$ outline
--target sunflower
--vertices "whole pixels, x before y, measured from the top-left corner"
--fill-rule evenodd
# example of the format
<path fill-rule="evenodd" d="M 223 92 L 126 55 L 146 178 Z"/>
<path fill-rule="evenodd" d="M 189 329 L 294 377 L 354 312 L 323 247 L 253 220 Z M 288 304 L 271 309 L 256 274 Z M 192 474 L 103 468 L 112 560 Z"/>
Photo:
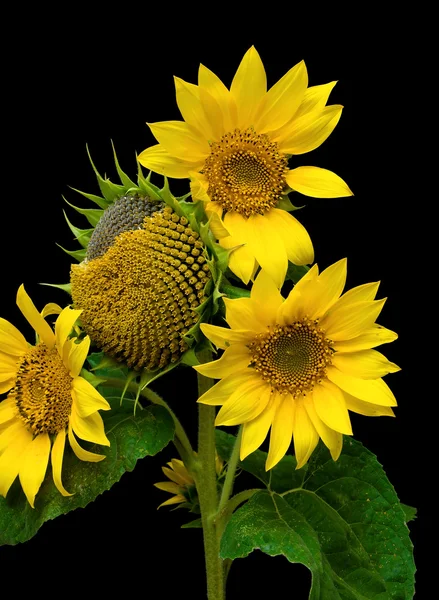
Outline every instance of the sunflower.
<path fill-rule="evenodd" d="M 81 460 L 95 462 L 101 461 L 105 456 L 86 451 L 79 444 L 74 434 L 83 440 L 107 446 L 111 445 L 104 432 L 103 420 L 97 410 L 109 410 L 110 406 L 91 384 L 79 375 L 89 350 L 90 340 L 87 335 L 80 343 L 68 338 L 81 311 L 68 308 L 62 309 L 50 303 L 40 314 L 22 285 L 17 292 L 17 305 L 37 334 L 39 341 L 35 346 L 29 345 L 19 330 L 5 319 L 0 319 L 0 393 L 8 393 L 7 398 L 0 403 L 0 495 L 6 496 L 17 475 L 29 503 L 34 508 L 35 497 L 44 479 L 50 454 L 54 484 L 63 496 L 72 495 L 63 487 L 61 475 L 66 435 L 75 454 Z M 53 331 L 43 317 L 55 313 L 59 314 Z"/>
<path fill-rule="evenodd" d="M 342 434 L 352 435 L 348 410 L 369 416 L 394 415 L 391 407 L 397 404 L 393 394 L 382 378 L 386 374 L 398 371 L 399 367 L 371 348 L 397 339 L 395 333 L 375 323 L 386 299 L 374 300 L 380 282 L 361 285 L 342 294 L 346 279 L 346 258 L 325 269 L 320 275 L 315 264 L 284 299 L 268 274 L 263 271 L 257 276 L 249 298 L 226 300 L 226 320 L 231 329 L 208 324 L 201 325 L 202 332 L 218 347 L 226 350 L 220 359 L 194 368 L 205 376 L 221 380 L 198 399 L 201 403 L 222 406 L 216 418 L 216 425 L 234 426 L 244 424 L 240 453 L 241 461 L 261 445 L 271 427 L 269 451 L 266 466 L 267 471 L 277 464 L 286 453 L 293 437 L 298 469 L 304 466 L 321 438 L 330 451 L 333 459 L 338 460 L 342 446 Z"/>
<path fill-rule="evenodd" d="M 206 212 L 211 216 L 211 229 L 224 248 L 235 248 L 230 257 L 229 268 L 247 284 L 259 264 L 280 286 L 284 278 L 289 260 L 298 265 L 313 263 L 313 247 L 307 231 L 291 214 L 282 208 L 288 204 L 286 194 L 293 190 L 312 197 L 329 198 L 353 195 L 346 183 L 331 171 L 311 166 L 302 166 L 289 170 L 287 158 L 314 150 L 324 142 L 338 124 L 343 106 L 325 104 L 336 82 L 309 87 L 306 67 L 303 61 L 292 68 L 273 86 L 267 91 L 265 68 L 257 52 L 253 46 L 246 53 L 234 77 L 229 91 L 213 72 L 200 64 L 198 86 L 175 77 L 177 104 L 185 121 L 168 121 L 148 124 L 159 144 L 146 149 L 138 157 L 141 164 L 153 171 L 175 178 L 190 178 L 193 199 L 205 201 Z"/>
<path fill-rule="evenodd" d="M 174 494 L 171 498 L 159 505 L 158 508 L 164 506 L 189 502 L 195 507 L 197 503 L 197 494 L 194 479 L 180 459 L 173 459 L 167 463 L 168 467 L 162 467 L 163 474 L 171 481 L 159 482 L 153 485 L 161 490 Z M 215 468 L 218 479 L 221 475 L 225 464 L 216 452 L 215 459 Z"/>

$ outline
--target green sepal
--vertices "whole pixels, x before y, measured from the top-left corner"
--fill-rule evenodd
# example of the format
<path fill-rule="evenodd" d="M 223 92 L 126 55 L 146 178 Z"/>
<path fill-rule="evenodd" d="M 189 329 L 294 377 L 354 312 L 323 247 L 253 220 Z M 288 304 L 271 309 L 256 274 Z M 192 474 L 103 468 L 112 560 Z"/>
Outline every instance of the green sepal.
<path fill-rule="evenodd" d="M 149 177 L 145 178 L 143 174 L 141 166 L 138 161 L 138 187 L 148 196 L 154 200 L 163 200 L 160 194 L 158 187 L 154 185 L 149 181 Z"/>
<path fill-rule="evenodd" d="M 189 522 L 182 525 L 181 526 L 182 529 L 197 528 L 202 528 L 202 523 L 201 518 L 199 518 Z"/>
<path fill-rule="evenodd" d="M 116 152 L 115 147 L 111 139 L 111 143 L 113 151 L 114 160 L 117 172 L 121 182 L 126 189 L 128 193 L 131 188 L 138 188 L 138 185 L 129 178 L 121 168 L 118 160 Z"/>
<path fill-rule="evenodd" d="M 95 352 L 89 355 L 87 359 L 91 367 L 91 372 L 100 371 L 98 375 L 102 375 L 103 377 L 125 379 L 128 372 L 128 368 L 113 358 L 101 351 L 99 352 Z"/>
<path fill-rule="evenodd" d="M 292 204 L 290 199 L 288 195 L 284 194 L 286 195 L 282 195 L 276 207 L 277 208 L 290 212 L 302 209 L 305 205 L 297 207 Z M 294 190 L 290 189 L 287 193 Z"/>
<path fill-rule="evenodd" d="M 40 285 L 42 285 L 46 286 L 60 289 L 64 291 L 69 294 L 70 298 L 71 296 L 71 285 L 70 283 L 64 284 L 57 284 L 45 283 L 41 282 Z"/>
<path fill-rule="evenodd" d="M 181 357 L 180 360 L 181 363 L 191 367 L 199 365 L 200 363 L 196 355 L 195 348 L 190 348 L 184 352 Z"/>
<path fill-rule="evenodd" d="M 91 201 L 98 205 L 101 209 L 105 210 L 112 203 L 101 197 L 94 194 L 90 194 L 79 190 L 70 186 L 70 189 L 80 194 Z"/>
<path fill-rule="evenodd" d="M 189 222 L 190 221 L 189 217 L 186 215 L 184 210 L 180 203 L 177 199 L 171 192 L 169 185 L 169 180 L 165 175 L 164 179 L 164 183 L 163 188 L 160 189 L 160 199 L 164 201 L 167 205 L 171 207 L 172 209 L 178 216 L 187 218 Z M 198 228 L 195 229 L 198 231 Z"/>
<path fill-rule="evenodd" d="M 104 209 L 84 209 L 77 207 L 72 204 L 63 196 L 62 196 L 65 202 L 71 207 L 79 213 L 85 216 L 90 224 L 95 227 L 101 218 L 104 212 Z"/>
<path fill-rule="evenodd" d="M 106 381 L 106 379 L 98 376 L 84 368 L 82 368 L 80 374 L 80 376 L 87 380 L 93 387 L 97 388 L 98 386 Z"/>
<path fill-rule="evenodd" d="M 288 267 L 286 277 L 286 279 L 292 280 L 295 285 L 311 268 L 307 265 L 303 265 L 299 266 L 292 263 L 288 261 Z"/>
<path fill-rule="evenodd" d="M 63 209 L 63 213 L 67 223 L 75 238 L 80 244 L 83 248 L 87 248 L 90 239 L 94 229 L 80 229 L 74 226 L 69 220 L 65 211 Z"/>
<path fill-rule="evenodd" d="M 70 251 L 64 248 L 59 244 L 55 244 L 70 256 L 79 262 L 82 262 L 86 257 L 86 250 L 85 248 L 79 249 L 81 250 Z"/>
<path fill-rule="evenodd" d="M 0 496 L 0 545 L 12 545 L 29 540 L 45 522 L 80 507 L 84 507 L 117 482 L 125 472 L 133 470 L 138 460 L 147 456 L 153 456 L 163 449 L 174 437 L 174 426 L 173 421 L 167 410 L 159 406 L 149 406 L 134 416 L 130 406 L 119 407 L 117 399 L 105 395 L 106 388 L 101 387 L 101 391 L 112 407 L 111 411 L 100 412 L 104 422 L 105 431 L 110 443 L 109 447 L 91 444 L 81 441 L 81 445 L 89 451 L 105 455 L 104 461 L 94 463 L 78 460 L 67 443 L 64 455 L 62 473 L 63 486 L 74 495 L 64 498 L 54 485 L 50 466 L 37 496 L 33 510 L 28 503 L 19 483 L 18 478 L 9 491 L 6 499 Z"/>
<path fill-rule="evenodd" d="M 139 390 L 141 390 L 148 386 L 151 383 L 177 367 L 180 361 L 176 361 L 169 364 L 163 368 L 150 371 L 145 370 L 141 372 L 140 379 Z"/>
<path fill-rule="evenodd" d="M 124 195 L 125 191 L 125 187 L 122 185 L 114 184 L 108 179 L 104 179 L 97 170 L 92 160 L 89 150 L 87 145 L 87 153 L 91 164 L 96 176 L 98 183 L 100 189 L 104 197 L 109 203 L 113 202 L 118 198 Z"/>

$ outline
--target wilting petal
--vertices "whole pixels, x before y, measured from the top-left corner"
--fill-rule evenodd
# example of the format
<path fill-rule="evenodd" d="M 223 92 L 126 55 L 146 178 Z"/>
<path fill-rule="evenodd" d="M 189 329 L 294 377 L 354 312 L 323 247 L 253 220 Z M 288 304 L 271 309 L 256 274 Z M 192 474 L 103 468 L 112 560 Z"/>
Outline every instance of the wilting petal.
<path fill-rule="evenodd" d="M 62 483 L 62 467 L 65 444 L 66 434 L 65 429 L 61 429 L 58 433 L 52 448 L 51 457 L 52 468 L 53 478 L 55 485 L 60 493 L 64 496 L 71 496 L 72 494 L 68 492 L 64 487 Z"/>
<path fill-rule="evenodd" d="M 80 417 L 86 417 L 99 410 L 110 410 L 111 408 L 107 401 L 89 382 L 82 377 L 77 377 L 72 380 L 72 396 L 74 405 L 77 412 Z"/>
<path fill-rule="evenodd" d="M 162 503 L 156 508 L 160 509 L 159 508 L 164 506 L 177 504 L 179 503 L 186 502 L 186 499 L 183 495 L 179 494 L 180 495 L 176 495 Z"/>
<path fill-rule="evenodd" d="M 75 401 L 72 406 L 71 421 L 73 430 L 78 437 L 84 440 L 94 443 L 106 446 L 110 446 L 110 443 L 105 434 L 103 421 L 99 413 L 93 413 L 86 417 L 81 417 L 78 413 Z"/>
<path fill-rule="evenodd" d="M 70 370 L 70 375 L 73 377 L 77 377 L 81 371 L 88 354 L 90 346 L 90 340 L 89 336 L 87 336 L 81 340 L 79 344 L 72 340 L 73 343 L 71 344 L 68 359 L 68 367 Z"/>
<path fill-rule="evenodd" d="M 29 296 L 25 290 L 23 285 L 21 285 L 18 290 L 16 299 L 17 305 L 29 323 L 37 333 L 41 340 L 47 347 L 52 348 L 55 344 L 55 335 L 49 325 L 44 319 L 36 308 Z"/>
<path fill-rule="evenodd" d="M 106 458 L 105 455 L 96 454 L 85 450 L 80 446 L 75 437 L 70 423 L 68 430 L 68 437 L 70 445 L 76 456 L 81 460 L 91 462 L 99 462 Z"/>
<path fill-rule="evenodd" d="M 343 179 L 331 171 L 317 167 L 307 166 L 303 166 L 289 171 L 286 177 L 287 184 L 294 190 L 304 195 L 316 198 L 336 198 L 354 195 Z"/>
<path fill-rule="evenodd" d="M 179 494 L 181 490 L 180 486 L 176 483 L 172 482 L 159 482 L 154 484 L 153 484 L 156 488 L 160 489 L 160 490 L 175 494 Z"/>

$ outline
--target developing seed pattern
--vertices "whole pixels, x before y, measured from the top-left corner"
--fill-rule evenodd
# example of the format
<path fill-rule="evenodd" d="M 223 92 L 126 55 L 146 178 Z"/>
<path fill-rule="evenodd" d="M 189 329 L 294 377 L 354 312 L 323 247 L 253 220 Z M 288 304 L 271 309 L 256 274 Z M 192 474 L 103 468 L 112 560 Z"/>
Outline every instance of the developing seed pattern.
<path fill-rule="evenodd" d="M 272 208 L 276 206 L 286 186 L 286 175 L 288 171 L 287 157 L 279 152 L 277 143 L 271 142 L 268 136 L 256 134 L 251 127 L 243 131 L 236 129 L 232 132 L 227 133 L 217 142 L 212 143 L 210 156 L 206 160 L 202 171 L 209 183 L 208 194 L 212 201 L 218 202 L 227 211 L 235 211 L 247 217 L 256 214 L 264 214 Z"/>
<path fill-rule="evenodd" d="M 71 273 L 72 296 L 75 308 L 82 309 L 81 319 L 84 329 L 94 342 L 106 353 L 136 370 L 161 368 L 179 359 L 188 346 L 184 337 L 200 318 L 196 310 L 206 299 L 205 288 L 211 277 L 210 270 L 204 254 L 204 247 L 197 232 L 193 231 L 185 217 L 178 216 L 169 206 L 144 219 L 143 229 L 125 232 L 117 236 L 114 243 L 103 256 L 91 261 L 72 266 Z"/>

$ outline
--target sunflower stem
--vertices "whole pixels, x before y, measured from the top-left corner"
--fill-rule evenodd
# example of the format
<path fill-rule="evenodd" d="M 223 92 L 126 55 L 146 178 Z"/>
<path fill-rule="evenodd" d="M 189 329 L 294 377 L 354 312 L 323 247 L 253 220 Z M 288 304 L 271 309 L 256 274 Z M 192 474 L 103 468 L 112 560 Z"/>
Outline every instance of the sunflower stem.
<path fill-rule="evenodd" d="M 203 530 L 207 584 L 208 600 L 224 600 L 225 596 L 223 573 L 223 562 L 219 555 L 219 547 L 220 539 L 218 535 L 215 521 L 218 508 L 218 497 L 217 478 L 215 466 L 215 418 L 216 412 L 214 406 L 199 404 L 198 468 L 195 469 L 194 475 L 198 493 Z M 213 386 L 213 380 L 197 373 L 198 381 L 198 391 L 200 396 Z M 206 349 L 197 354 L 201 363 L 211 361 L 211 351 Z"/>
<path fill-rule="evenodd" d="M 237 467 L 239 460 L 239 456 L 242 433 L 242 425 L 239 429 L 232 452 L 232 453 L 228 462 L 226 475 L 221 495 L 220 502 L 218 508 L 218 513 L 220 513 L 228 501 L 232 493 L 235 477 Z"/>
<path fill-rule="evenodd" d="M 163 407 L 168 411 L 174 423 L 175 429 L 175 433 L 174 444 L 184 463 L 191 473 L 193 469 L 195 461 L 194 457 L 195 455 L 188 437 L 178 418 L 166 402 L 156 393 L 147 386 L 140 390 L 140 395 L 153 403 Z M 108 378 L 99 385 L 119 388 L 123 390 L 133 392 L 136 394 L 139 392 L 139 385 L 133 382 L 129 383 L 127 387 L 125 382 L 116 378 Z"/>

